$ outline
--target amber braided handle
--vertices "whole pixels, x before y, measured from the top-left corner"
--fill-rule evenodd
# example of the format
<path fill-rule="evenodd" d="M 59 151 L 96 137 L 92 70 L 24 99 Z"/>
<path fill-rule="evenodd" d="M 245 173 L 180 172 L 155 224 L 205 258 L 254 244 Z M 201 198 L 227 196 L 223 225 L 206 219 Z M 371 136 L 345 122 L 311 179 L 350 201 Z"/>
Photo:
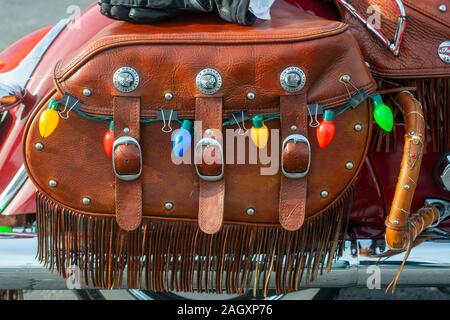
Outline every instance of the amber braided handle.
<path fill-rule="evenodd" d="M 400 109 L 403 113 L 405 122 L 405 142 L 400 174 L 397 184 L 394 197 L 389 215 L 386 221 L 386 241 L 387 245 L 391 250 L 398 251 L 405 250 L 409 239 L 409 231 L 410 227 L 409 220 L 411 205 L 414 195 L 420 173 L 422 158 L 424 150 L 425 128 L 425 120 L 421 104 L 417 101 L 411 93 L 407 92 L 402 92 L 397 95 L 396 100 Z"/>
<path fill-rule="evenodd" d="M 388 288 L 394 291 L 407 258 L 417 237 L 425 230 L 434 224 L 440 217 L 439 210 L 433 206 L 425 206 L 410 216 L 411 205 L 420 173 L 421 164 L 425 145 L 425 131 L 426 125 L 422 107 L 419 101 L 418 102 L 410 92 L 401 92 L 396 96 L 396 101 L 404 116 L 405 124 L 405 142 L 400 175 L 397 184 L 394 197 L 389 215 L 386 221 L 386 243 L 389 249 L 395 252 L 401 252 L 406 251 L 405 257 L 398 273 Z"/>

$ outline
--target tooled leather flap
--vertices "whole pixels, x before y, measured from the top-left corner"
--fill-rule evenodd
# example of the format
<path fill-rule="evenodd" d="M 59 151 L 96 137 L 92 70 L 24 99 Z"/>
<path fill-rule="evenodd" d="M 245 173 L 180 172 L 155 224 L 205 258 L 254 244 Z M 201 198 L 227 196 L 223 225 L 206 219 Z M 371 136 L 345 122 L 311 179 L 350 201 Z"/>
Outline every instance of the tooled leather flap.
<path fill-rule="evenodd" d="M 282 2 L 272 9 L 272 20 L 259 22 L 251 27 L 228 24 L 210 16 L 194 15 L 179 20 L 148 26 L 136 25 L 120 22 L 114 23 L 88 45 L 56 65 L 55 82 L 60 91 L 75 96 L 83 102 L 82 111 L 98 115 L 112 115 L 112 97 L 120 93 L 113 84 L 114 73 L 121 67 L 133 67 L 139 74 L 139 85 L 130 95 L 142 97 L 142 117 L 153 117 L 160 108 L 176 109 L 180 116 L 194 116 L 195 97 L 202 95 L 196 86 L 196 76 L 204 68 L 214 68 L 223 76 L 222 89 L 215 95 L 222 97 L 225 114 L 246 108 L 251 112 L 278 112 L 280 95 L 286 94 L 280 83 L 280 76 L 283 70 L 290 66 L 298 66 L 306 73 L 306 85 L 309 103 L 322 103 L 326 106 L 342 105 L 348 97 L 348 90 L 339 80 L 343 74 L 351 75 L 353 86 L 371 91 L 375 89 L 375 84 L 364 62 L 356 42 L 343 23 L 324 19 L 307 14 L 303 10 Z M 249 91 L 256 93 L 256 100 L 246 99 Z M 169 101 L 164 99 L 166 92 L 171 92 L 174 98 Z M 83 96 L 84 88 L 91 89 L 91 95 Z"/>
<path fill-rule="evenodd" d="M 341 7 L 343 14 L 343 21 L 349 24 L 353 33 L 360 45 L 367 62 L 371 65 L 371 69 L 376 75 L 394 78 L 413 78 L 446 77 L 450 76 L 450 0 L 426 0 L 422 1 L 412 0 L 402 0 L 406 13 L 406 28 L 398 57 L 394 56 L 382 42 L 378 39 L 358 20 L 348 11 Z M 374 0 L 349 0 L 350 4 L 362 15 L 379 20 L 381 30 L 388 38 L 393 39 L 396 31 L 399 13 L 394 1 Z M 440 10 L 440 5 L 447 5 L 447 10 Z M 379 14 L 369 9 L 378 10 Z"/>

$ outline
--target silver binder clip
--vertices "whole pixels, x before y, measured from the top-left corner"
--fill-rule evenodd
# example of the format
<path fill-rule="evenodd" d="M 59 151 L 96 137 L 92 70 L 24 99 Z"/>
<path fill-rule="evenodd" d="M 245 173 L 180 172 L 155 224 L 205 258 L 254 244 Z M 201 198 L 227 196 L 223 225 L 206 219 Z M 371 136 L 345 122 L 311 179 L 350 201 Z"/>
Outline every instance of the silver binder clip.
<path fill-rule="evenodd" d="M 163 126 L 161 130 L 165 133 L 170 133 L 174 130 L 171 126 L 172 121 L 174 121 L 178 120 L 178 117 L 177 112 L 172 109 L 162 109 L 158 111 L 158 114 L 157 119 L 163 121 Z"/>
<path fill-rule="evenodd" d="M 233 118 L 235 123 L 237 124 L 239 129 L 238 132 L 239 135 L 243 136 L 247 134 L 249 130 L 247 129 L 245 125 L 245 121 L 249 118 L 247 110 L 242 110 L 242 111 L 235 113 L 233 113 L 231 114 Z"/>
<path fill-rule="evenodd" d="M 319 127 L 320 123 L 318 120 L 319 106 L 319 104 L 317 103 L 313 105 L 308 105 L 308 111 L 310 118 L 309 126 L 313 128 Z M 315 107 L 314 116 L 313 115 L 311 109 L 311 107 Z"/>
<path fill-rule="evenodd" d="M 80 105 L 81 105 L 80 100 L 74 97 L 67 94 L 65 94 L 62 100 L 62 104 L 64 105 L 64 109 L 63 110 L 59 112 L 60 117 L 65 120 L 68 120 L 70 112 L 75 109 L 75 110 L 79 109 Z"/>

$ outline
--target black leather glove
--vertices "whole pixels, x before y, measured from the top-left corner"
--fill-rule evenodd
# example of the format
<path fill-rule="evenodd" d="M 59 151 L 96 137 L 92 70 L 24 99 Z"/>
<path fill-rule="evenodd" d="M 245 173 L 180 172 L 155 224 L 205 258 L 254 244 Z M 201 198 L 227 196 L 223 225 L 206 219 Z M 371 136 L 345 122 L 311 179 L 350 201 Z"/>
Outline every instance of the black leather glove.
<path fill-rule="evenodd" d="M 227 21 L 244 25 L 251 25 L 256 21 L 256 17 L 249 11 L 249 6 L 250 0 L 99 0 L 102 14 L 114 19 L 127 21 L 137 23 L 151 23 L 163 20 L 176 16 L 186 10 L 209 12 L 217 11 L 221 18 Z"/>

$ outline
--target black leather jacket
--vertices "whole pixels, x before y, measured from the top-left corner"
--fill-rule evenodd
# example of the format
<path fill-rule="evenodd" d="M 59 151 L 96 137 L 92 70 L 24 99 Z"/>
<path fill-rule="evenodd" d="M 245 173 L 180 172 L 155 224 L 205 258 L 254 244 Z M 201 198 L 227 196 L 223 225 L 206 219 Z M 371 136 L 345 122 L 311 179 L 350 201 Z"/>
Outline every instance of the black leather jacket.
<path fill-rule="evenodd" d="M 101 8 L 101 13 L 113 19 L 122 20 L 137 23 L 152 23 L 174 17 L 186 10 L 195 11 L 212 12 L 216 11 L 222 19 L 234 23 L 245 25 L 251 25 L 256 21 L 256 17 L 249 11 L 249 6 L 250 0 L 99 0 L 99 4 Z"/>

